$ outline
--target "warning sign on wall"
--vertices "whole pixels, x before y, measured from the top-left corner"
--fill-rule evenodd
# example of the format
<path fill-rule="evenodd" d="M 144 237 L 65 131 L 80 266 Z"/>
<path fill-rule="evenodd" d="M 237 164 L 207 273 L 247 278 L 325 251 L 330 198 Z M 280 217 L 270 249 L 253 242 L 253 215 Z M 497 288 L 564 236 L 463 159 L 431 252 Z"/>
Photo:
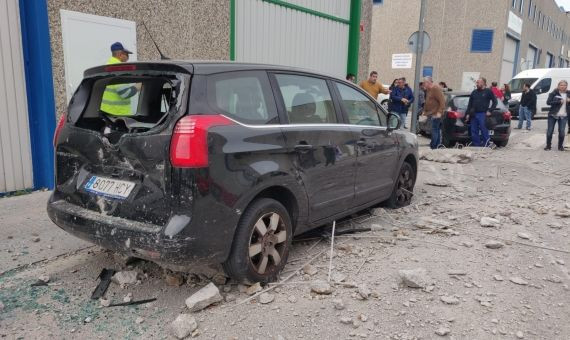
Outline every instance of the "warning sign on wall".
<path fill-rule="evenodd" d="M 402 54 L 392 54 L 392 68 L 395 69 L 408 69 L 412 68 L 412 53 L 404 53 Z"/>

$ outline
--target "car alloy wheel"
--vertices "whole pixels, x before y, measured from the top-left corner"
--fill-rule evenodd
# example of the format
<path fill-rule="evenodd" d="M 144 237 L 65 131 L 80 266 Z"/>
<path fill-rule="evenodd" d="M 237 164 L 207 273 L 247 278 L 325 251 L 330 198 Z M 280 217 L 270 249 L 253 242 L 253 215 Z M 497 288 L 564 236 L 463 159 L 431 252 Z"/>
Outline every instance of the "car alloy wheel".
<path fill-rule="evenodd" d="M 223 265 L 226 274 L 238 282 L 248 283 L 263 282 L 270 282 L 277 279 L 281 271 L 286 264 L 291 244 L 293 232 L 292 224 L 289 212 L 280 202 L 270 198 L 261 198 L 253 201 L 245 210 L 237 226 L 230 253 Z"/>
<path fill-rule="evenodd" d="M 415 183 L 416 174 L 412 166 L 408 162 L 404 162 L 401 168 L 395 183 L 394 188 L 390 197 L 386 202 L 388 207 L 393 208 L 398 208 L 403 207 L 409 205 L 413 196 L 413 190 Z"/>
<path fill-rule="evenodd" d="M 402 206 L 407 204 L 411 201 L 413 194 L 412 189 L 413 191 L 414 182 L 412 170 L 407 167 L 403 167 L 400 173 L 398 180 L 396 196 L 397 205 Z"/>
<path fill-rule="evenodd" d="M 286 247 L 287 235 L 287 231 L 283 220 L 279 214 L 275 212 L 271 212 L 262 216 L 255 224 L 250 237 L 249 248 L 249 258 L 254 269 L 259 275 L 263 275 L 267 272 L 272 270 L 275 266 L 280 266 Z"/>

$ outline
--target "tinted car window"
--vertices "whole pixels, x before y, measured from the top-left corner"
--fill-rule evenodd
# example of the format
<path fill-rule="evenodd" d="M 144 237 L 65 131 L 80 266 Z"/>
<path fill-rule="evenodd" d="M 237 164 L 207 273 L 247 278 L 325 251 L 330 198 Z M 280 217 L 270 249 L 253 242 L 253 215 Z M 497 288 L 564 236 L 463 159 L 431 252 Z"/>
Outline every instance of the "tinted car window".
<path fill-rule="evenodd" d="M 348 117 L 350 124 L 377 126 L 386 126 L 386 119 L 384 115 L 379 115 L 376 104 L 370 100 L 367 96 L 355 89 L 344 84 L 336 83 L 337 88 L 340 94 L 341 99 L 341 103 Z"/>
<path fill-rule="evenodd" d="M 323 79 L 305 76 L 296 75 L 276 74 L 275 76 L 280 90 L 288 117 L 291 124 L 312 124 L 337 123 L 337 119 L 329 90 L 326 81 Z"/>
<path fill-rule="evenodd" d="M 523 87 L 525 83 L 532 85 L 539 78 L 514 78 L 516 79 L 512 79 L 509 83 L 510 89 L 512 93 L 518 93 L 522 92 Z"/>
<path fill-rule="evenodd" d="M 457 110 L 464 111 L 467 109 L 468 104 L 469 100 L 469 96 L 455 96 L 452 100 L 451 107 Z M 499 100 L 497 102 L 497 109 L 500 109 L 506 111 L 507 109 L 503 102 Z"/>
<path fill-rule="evenodd" d="M 252 71 L 250 72 L 235 72 L 212 75 L 208 79 L 208 100 L 211 106 L 216 108 L 221 113 L 246 124 L 257 124 L 278 123 L 278 116 L 271 97 L 269 81 L 266 73 L 259 71 Z"/>
<path fill-rule="evenodd" d="M 551 78 L 543 78 L 538 82 L 534 88 L 534 91 L 537 93 L 544 93 L 549 92 L 551 86 L 552 80 Z"/>

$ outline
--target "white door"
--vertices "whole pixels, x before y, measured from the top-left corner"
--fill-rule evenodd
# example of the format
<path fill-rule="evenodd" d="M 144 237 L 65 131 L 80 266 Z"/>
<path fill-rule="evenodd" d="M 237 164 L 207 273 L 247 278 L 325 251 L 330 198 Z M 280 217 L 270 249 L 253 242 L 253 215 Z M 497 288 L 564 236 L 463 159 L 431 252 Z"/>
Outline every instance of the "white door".
<path fill-rule="evenodd" d="M 19 15 L 19 0 L 8 0 L 0 2 L 0 192 L 7 192 L 25 189 L 33 187 L 33 179 L 27 103 L 26 86 L 21 38 Z"/>
<path fill-rule="evenodd" d="M 512 79 L 515 74 L 516 57 L 518 44 L 518 41 L 514 39 L 509 36 L 507 36 L 505 40 L 502 62 L 500 77 L 500 84 L 508 83 Z"/>
<path fill-rule="evenodd" d="M 531 69 L 535 68 L 536 59 L 537 51 L 534 47 L 529 45 L 527 52 L 527 55 L 524 69 Z"/>
<path fill-rule="evenodd" d="M 305 68 L 314 70 L 344 78 L 346 74 L 348 54 L 349 26 L 347 22 L 337 21 L 311 14 L 307 11 L 288 8 L 278 4 L 260 0 L 236 0 L 235 25 L 236 30 L 235 41 L 235 61 L 285 65 Z M 287 2 L 311 10 L 316 11 L 348 21 L 350 14 L 350 0 L 322 0 L 318 1 L 310 0 L 292 0 Z"/>
<path fill-rule="evenodd" d="M 136 30 L 136 22 L 64 10 L 60 10 L 64 56 L 65 75 L 67 99 L 68 103 L 75 90 L 83 78 L 83 72 L 87 69 L 96 66 L 105 64 L 111 55 L 110 46 L 115 42 L 121 42 L 125 48 L 133 52 L 129 61 L 137 61 Z"/>

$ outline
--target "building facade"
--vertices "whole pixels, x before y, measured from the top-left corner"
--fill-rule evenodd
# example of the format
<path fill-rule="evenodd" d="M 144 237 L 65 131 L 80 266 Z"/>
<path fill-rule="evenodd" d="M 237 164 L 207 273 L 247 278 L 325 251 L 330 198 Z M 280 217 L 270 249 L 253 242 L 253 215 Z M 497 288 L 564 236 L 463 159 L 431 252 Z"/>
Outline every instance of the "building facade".
<path fill-rule="evenodd" d="M 570 56 L 568 52 L 570 27 L 570 18 L 564 10 L 558 7 L 554 0 L 426 0 L 426 7 L 424 25 L 430 40 L 430 48 L 423 54 L 421 75 L 432 75 L 436 81 L 445 81 L 450 88 L 461 90 L 470 90 L 477 77 L 484 77 L 491 81 L 506 83 L 520 71 L 531 68 L 548 67 L 568 67 Z M 372 12 L 372 49 L 370 55 L 370 68 L 379 71 L 383 82 L 387 83 L 400 76 L 413 80 L 414 74 L 415 57 L 408 45 L 408 38 L 418 29 L 421 0 L 376 0 Z M 412 62 L 398 64 L 395 60 L 406 54 Z"/>
<path fill-rule="evenodd" d="M 274 64 L 300 67 L 343 77 L 349 72 L 363 78 L 368 69 L 372 13 L 372 1 L 365 0 L 124 0 L 119 2 L 70 0 L 6 0 L 0 2 L 0 49 L 11 53 L 0 53 L 0 116 L 5 124 L 0 124 L 0 194 L 25 189 L 53 188 L 54 182 L 52 138 L 57 118 L 65 113 L 68 102 L 81 81 L 85 69 L 105 63 L 110 56 L 110 45 L 118 40 L 135 53 L 131 55 L 133 61 L 159 60 L 160 56 L 152 40 L 156 41 L 163 54 L 172 59 L 199 60 L 228 60 Z"/>

